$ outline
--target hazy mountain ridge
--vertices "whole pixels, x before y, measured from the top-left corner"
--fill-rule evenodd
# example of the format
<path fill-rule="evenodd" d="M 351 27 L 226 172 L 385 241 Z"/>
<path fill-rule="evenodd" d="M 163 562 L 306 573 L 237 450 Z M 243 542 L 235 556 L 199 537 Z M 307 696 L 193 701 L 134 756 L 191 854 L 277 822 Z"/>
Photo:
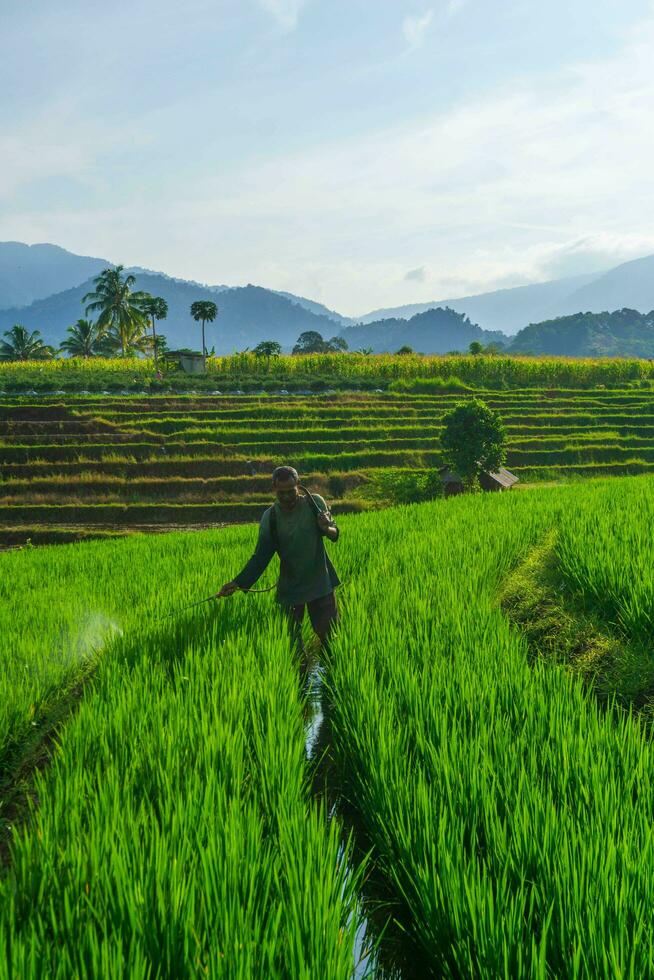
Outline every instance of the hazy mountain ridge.
<path fill-rule="evenodd" d="M 196 300 L 214 298 L 220 310 L 216 323 L 207 326 L 208 345 L 222 354 L 254 346 L 261 340 L 276 340 L 289 351 L 302 331 L 315 330 L 327 338 L 339 333 L 352 349 L 371 347 L 376 351 L 393 351 L 406 344 L 423 353 L 444 353 L 451 349 L 465 350 L 470 342 L 502 343 L 508 351 L 580 356 L 654 356 L 654 342 L 649 325 L 654 303 L 654 255 L 618 265 L 606 272 L 491 292 L 438 304 L 413 304 L 370 314 L 356 322 L 316 302 L 291 293 L 250 285 L 240 287 L 204 284 L 134 267 L 136 287 L 167 299 L 170 316 L 157 325 L 172 346 L 199 346 L 199 329 L 190 316 L 190 304 Z M 66 328 L 85 315 L 82 296 L 93 289 L 93 277 L 112 263 L 105 259 L 79 256 L 51 244 L 29 246 L 16 242 L 0 243 L 0 333 L 18 323 L 41 332 L 46 342 L 57 346 L 66 335 Z M 17 301 L 3 308 L 8 296 L 37 296 L 30 304 Z M 55 281 L 60 286 L 54 293 L 39 295 Z M 512 327 L 523 328 L 510 337 Z M 501 329 L 488 329 L 496 323 Z"/>
<path fill-rule="evenodd" d="M 483 329 L 497 329 L 509 334 L 521 329 L 527 322 L 534 322 L 549 315 L 550 308 L 576 289 L 588 283 L 592 277 L 584 276 L 538 284 L 520 286 L 473 295 L 374 311 L 359 318 L 362 323 L 375 322 L 386 318 L 405 319 L 433 308 L 446 307 L 467 315 L 477 322 L 483 322 Z"/>
<path fill-rule="evenodd" d="M 98 273 L 109 264 L 106 259 L 76 255 L 58 246 L 50 244 L 27 245 L 19 242 L 0 242 L 0 309 L 23 306 L 78 285 Z"/>
<path fill-rule="evenodd" d="M 486 330 L 500 330 L 509 334 L 515 333 L 526 325 L 582 312 L 598 313 L 626 308 L 647 312 L 654 307 L 654 254 L 621 264 L 607 271 L 531 285 L 526 285 L 480 294 L 374 311 L 359 318 L 359 322 L 372 322 L 388 317 L 406 319 L 429 308 L 446 307 L 465 313 Z"/>
<path fill-rule="evenodd" d="M 326 316 L 342 326 L 346 326 L 357 322 L 354 318 L 344 316 L 320 303 L 285 291 L 271 290 L 277 294 L 286 298 L 308 310 L 319 315 Z"/>
<path fill-rule="evenodd" d="M 217 353 L 227 353 L 254 346 L 262 340 L 276 340 L 289 350 L 304 330 L 315 330 L 329 338 L 339 330 L 339 324 L 325 316 L 313 313 L 295 302 L 269 290 L 254 286 L 228 288 L 215 293 L 210 288 L 152 273 L 137 273 L 135 288 L 165 298 L 169 308 L 168 318 L 157 323 L 158 332 L 165 334 L 171 347 L 198 347 L 200 343 L 200 326 L 190 317 L 190 307 L 193 301 L 214 298 L 220 312 L 214 324 L 206 324 L 207 347 L 215 346 Z M 93 280 L 89 279 L 80 285 L 23 307 L 0 310 L 0 333 L 19 323 L 31 330 L 39 329 L 45 342 L 57 346 L 66 337 L 66 328 L 85 315 L 82 297 L 93 289 Z"/>
<path fill-rule="evenodd" d="M 498 331 L 485 331 L 471 321 L 463 314 L 448 308 L 435 308 L 419 313 L 408 320 L 397 318 L 381 320 L 373 323 L 353 325 L 340 331 L 340 336 L 346 340 L 350 349 L 372 347 L 374 353 L 393 352 L 406 345 L 421 353 L 446 353 L 452 349 L 465 350 L 471 342 L 477 341 L 483 344 L 497 343 L 506 344 L 510 338 Z"/>

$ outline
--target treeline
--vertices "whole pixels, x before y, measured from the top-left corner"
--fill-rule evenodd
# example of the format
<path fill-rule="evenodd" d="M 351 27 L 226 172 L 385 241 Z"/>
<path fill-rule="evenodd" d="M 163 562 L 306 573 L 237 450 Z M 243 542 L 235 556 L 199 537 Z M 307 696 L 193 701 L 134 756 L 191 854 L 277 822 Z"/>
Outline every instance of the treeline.
<path fill-rule="evenodd" d="M 644 314 L 632 309 L 625 308 L 612 312 L 593 313 L 589 312 L 560 317 L 539 323 L 530 324 L 519 332 L 508 348 L 508 352 L 544 355 L 583 357 L 608 356 L 654 358 L 654 311 Z"/>
<path fill-rule="evenodd" d="M 5 340 L 0 343 L 0 361 L 14 361 L 49 360 L 60 354 L 86 359 L 134 356 L 152 354 L 156 366 L 158 356 L 167 351 L 166 337 L 156 332 L 156 322 L 167 318 L 168 305 L 164 298 L 134 288 L 136 276 L 124 273 L 124 267 L 119 265 L 102 271 L 93 281 L 94 289 L 82 297 L 85 316 L 67 328 L 67 336 L 57 349 L 45 343 L 39 330 L 29 331 L 24 325 L 16 324 L 3 334 Z M 217 305 L 211 300 L 197 300 L 190 305 L 189 316 L 202 325 L 202 351 L 206 357 L 205 326 L 215 320 L 218 312 Z"/>
<path fill-rule="evenodd" d="M 436 308 L 404 320 L 395 318 L 348 328 L 341 333 L 352 346 L 366 344 L 376 353 L 388 352 L 461 353 L 465 351 L 475 354 L 484 353 L 526 354 L 571 357 L 631 357 L 654 358 L 654 311 L 644 314 L 632 309 L 598 313 L 583 312 L 527 325 L 512 338 L 500 332 L 484 331 L 465 316 L 447 308 Z"/>

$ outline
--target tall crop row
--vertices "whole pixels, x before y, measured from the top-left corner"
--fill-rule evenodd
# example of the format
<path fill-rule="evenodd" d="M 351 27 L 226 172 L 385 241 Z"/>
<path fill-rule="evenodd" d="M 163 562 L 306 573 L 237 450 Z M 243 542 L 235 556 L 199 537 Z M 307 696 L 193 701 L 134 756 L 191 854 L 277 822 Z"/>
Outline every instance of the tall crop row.
<path fill-rule="evenodd" d="M 519 388 L 532 386 L 569 387 L 573 388 L 646 379 L 652 377 L 652 366 L 647 360 L 608 358 L 587 359 L 536 357 L 411 356 L 340 354 L 269 358 L 258 358 L 248 352 L 226 357 L 209 358 L 207 364 L 209 378 L 175 378 L 196 387 L 205 383 L 215 384 L 278 381 L 280 385 L 296 380 L 309 383 L 314 379 L 335 384 L 339 382 L 380 383 L 391 381 L 437 380 L 445 385 L 462 382 L 478 386 Z M 160 385 L 155 382 L 152 361 L 145 359 L 96 359 L 89 361 L 71 358 L 46 362 L 13 362 L 0 364 L 0 391 L 49 387 L 55 390 L 73 385 L 81 389 L 101 390 L 105 388 L 144 386 L 165 387 L 166 379 Z"/>
<path fill-rule="evenodd" d="M 499 611 L 494 591 L 504 575 L 551 527 L 564 526 L 589 566 L 609 550 L 620 564 L 635 541 L 635 531 L 624 548 L 613 539 L 612 514 L 622 506 L 626 515 L 617 532 L 652 509 L 652 483 L 621 483 L 481 499 L 467 498 L 360 518 L 348 528 L 351 585 L 346 595 L 346 618 L 330 658 L 331 722 L 343 792 L 355 808 L 410 945 L 411 975 L 459 977 L 641 977 L 654 972 L 654 925 L 648 911 L 654 899 L 654 747 L 631 718 L 600 710 L 581 684 L 540 661 L 529 667 L 525 642 Z M 619 575 L 625 594 L 635 595 L 626 574 Z M 583 532 L 601 526 L 601 542 Z M 641 539 L 638 564 L 647 554 Z"/>
<path fill-rule="evenodd" d="M 574 523 L 566 522 L 556 544 L 561 571 L 571 587 L 588 608 L 608 617 L 627 638 L 651 650 L 654 627 L 654 565 L 652 559 L 652 529 L 654 525 L 654 499 L 649 482 L 638 481 L 616 487 L 613 494 L 608 495 L 598 486 L 586 492 L 589 503 Z M 638 454 L 648 458 L 650 454 Z"/>
<path fill-rule="evenodd" d="M 227 531 L 224 536 L 206 535 L 191 542 L 180 536 L 46 551 L 3 558 L 3 568 L 32 581 L 58 564 L 78 596 L 67 603 L 64 591 L 55 594 L 70 625 L 82 603 L 120 624 L 124 634 L 107 641 L 78 710 L 60 733 L 60 746 L 50 766 L 34 779 L 38 805 L 24 826 L 14 832 L 10 866 L 0 884 L 0 961 L 7 976 L 105 976 L 350 977 L 360 916 L 337 819 L 329 823 L 319 806 L 308 800 L 302 705 L 297 666 L 289 653 L 289 638 L 269 598 L 241 597 L 194 615 L 162 619 L 173 607 L 211 591 L 246 556 L 245 536 Z M 46 608 L 55 596 L 44 593 L 33 597 L 33 616 L 42 629 L 23 650 L 24 660 L 38 662 L 57 634 L 57 619 Z M 16 595 L 10 605 L 19 621 L 7 624 L 7 654 L 26 619 Z"/>

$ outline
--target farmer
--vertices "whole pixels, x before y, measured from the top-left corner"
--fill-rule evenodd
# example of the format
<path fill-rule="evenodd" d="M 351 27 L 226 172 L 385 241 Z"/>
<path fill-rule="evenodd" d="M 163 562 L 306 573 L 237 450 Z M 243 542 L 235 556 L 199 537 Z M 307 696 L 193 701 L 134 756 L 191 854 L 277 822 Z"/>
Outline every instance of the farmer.
<path fill-rule="evenodd" d="M 277 599 L 288 618 L 294 640 L 302 652 L 301 627 L 306 606 L 314 630 L 321 643 L 325 644 L 338 617 L 334 588 L 341 583 L 323 545 L 323 536 L 334 542 L 339 538 L 339 530 L 333 522 L 324 499 L 315 493 L 311 495 L 320 512 L 318 516 L 309 496 L 300 493 L 298 472 L 290 466 L 279 466 L 272 473 L 272 483 L 277 501 L 266 510 L 261 519 L 255 552 L 241 572 L 217 592 L 217 598 L 230 596 L 239 589 L 247 591 L 257 581 L 268 565 L 274 553 L 278 552 L 280 559 L 280 574 L 277 586 Z"/>

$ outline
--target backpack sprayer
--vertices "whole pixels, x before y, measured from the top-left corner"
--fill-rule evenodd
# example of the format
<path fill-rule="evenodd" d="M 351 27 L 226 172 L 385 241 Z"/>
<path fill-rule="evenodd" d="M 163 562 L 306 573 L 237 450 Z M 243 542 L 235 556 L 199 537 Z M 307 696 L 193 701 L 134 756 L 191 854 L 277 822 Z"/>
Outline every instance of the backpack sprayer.
<path fill-rule="evenodd" d="M 332 524 L 332 517 L 329 509 L 323 511 L 308 488 L 298 482 L 298 489 L 302 490 L 306 496 L 317 518 L 321 515 L 325 515 Z M 169 618 L 178 615 L 187 610 L 216 599 L 216 594 L 211 595 L 188 604 L 162 618 Z M 269 592 L 277 586 L 275 585 L 262 589 L 244 589 L 239 591 L 251 594 L 261 594 Z"/>

